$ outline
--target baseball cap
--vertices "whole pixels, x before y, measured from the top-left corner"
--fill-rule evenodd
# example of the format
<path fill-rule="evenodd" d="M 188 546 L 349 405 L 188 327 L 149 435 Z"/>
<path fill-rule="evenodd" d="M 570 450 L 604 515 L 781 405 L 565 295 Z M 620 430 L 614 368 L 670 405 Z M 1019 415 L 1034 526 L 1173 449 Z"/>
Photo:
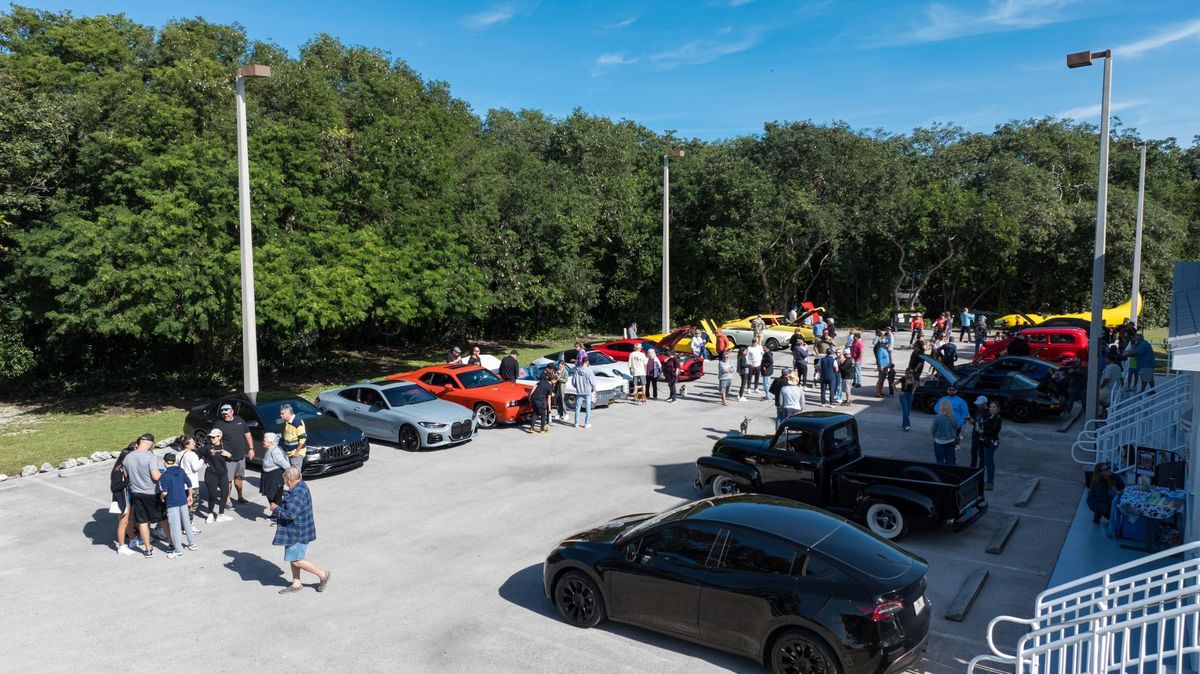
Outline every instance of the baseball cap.
<path fill-rule="evenodd" d="M 152 443 L 156 440 L 153 435 L 149 433 L 145 433 L 138 438 L 138 441 L 147 441 Z"/>
<path fill-rule="evenodd" d="M 975 399 L 974 404 L 978 405 L 987 404 L 988 400 L 986 396 L 981 395 Z"/>
<path fill-rule="evenodd" d="M 455 346 L 454 348 L 453 346 L 452 352 L 456 354 L 460 354 L 461 353 L 461 349 L 459 347 Z"/>
<path fill-rule="evenodd" d="M 176 454 L 169 452 L 164 455 L 163 459 L 165 464 L 170 465 L 174 464 L 176 461 Z"/>
<path fill-rule="evenodd" d="M 209 431 L 208 436 L 211 437 L 216 437 L 218 438 L 223 437 L 223 433 L 221 429 L 217 428 L 214 428 Z"/>
<path fill-rule="evenodd" d="M 231 405 L 227 403 L 222 405 L 221 406 L 219 410 L 222 414 L 223 413 L 227 411 L 233 411 L 233 409 Z"/>
<path fill-rule="evenodd" d="M 517 349 L 513 349 L 510 351 L 510 355 L 516 356 L 518 354 L 518 350 Z"/>
<path fill-rule="evenodd" d="M 947 390 L 957 390 L 957 386 L 952 383 L 948 385 Z"/>

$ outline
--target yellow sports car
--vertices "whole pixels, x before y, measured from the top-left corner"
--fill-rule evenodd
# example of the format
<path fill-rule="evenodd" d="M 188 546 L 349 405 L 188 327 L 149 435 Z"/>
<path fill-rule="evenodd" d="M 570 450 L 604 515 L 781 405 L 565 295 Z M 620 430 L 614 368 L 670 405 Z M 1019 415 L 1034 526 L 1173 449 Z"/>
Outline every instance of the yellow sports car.
<path fill-rule="evenodd" d="M 1019 326 L 1036 325 L 1051 319 L 1065 318 L 1078 319 L 1086 321 L 1091 321 L 1091 312 L 1078 312 L 1080 313 L 1047 315 L 1033 314 L 1008 314 L 997 319 L 995 325 L 1001 328 L 1007 328 Z M 1127 301 L 1114 307 L 1104 309 L 1102 315 L 1105 326 L 1110 327 L 1118 327 L 1130 319 L 1131 301 Z M 1144 305 L 1139 292 L 1139 299 L 1138 312 L 1140 317 Z"/>
<path fill-rule="evenodd" d="M 722 327 L 732 342 L 739 346 L 749 346 L 753 339 L 753 330 L 750 322 L 755 318 L 762 318 L 766 326 L 762 334 L 763 345 L 772 351 L 785 348 L 798 328 L 801 335 L 808 343 L 814 341 L 812 326 L 804 322 L 811 314 L 825 312 L 825 307 L 817 307 L 801 312 L 794 323 L 788 324 L 784 316 L 777 314 L 760 314 L 733 321 L 726 322 Z"/>
<path fill-rule="evenodd" d="M 702 330 L 708 335 L 708 341 L 705 346 L 710 358 L 715 358 L 717 354 L 716 345 L 716 327 L 714 322 L 708 319 L 700 319 L 697 323 Z M 682 353 L 693 353 L 691 346 L 691 337 L 683 337 L 676 343 L 675 350 Z M 651 341 L 661 341 L 666 336 L 666 332 L 660 334 L 640 336 L 644 339 Z"/>

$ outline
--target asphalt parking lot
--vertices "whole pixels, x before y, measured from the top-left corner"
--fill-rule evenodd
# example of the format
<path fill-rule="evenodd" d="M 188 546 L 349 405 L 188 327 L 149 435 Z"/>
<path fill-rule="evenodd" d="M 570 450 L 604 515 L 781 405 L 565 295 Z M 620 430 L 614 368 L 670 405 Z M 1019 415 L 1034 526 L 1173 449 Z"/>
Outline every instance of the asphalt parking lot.
<path fill-rule="evenodd" d="M 312 482 L 318 539 L 310 548 L 310 560 L 335 572 L 327 591 L 283 596 L 282 548 L 273 547 L 257 488 L 247 490 L 254 502 L 236 510 L 233 522 L 203 525 L 198 550 L 178 559 L 117 556 L 112 548 L 115 517 L 107 513 L 109 463 L 0 484 L 0 582 L 6 603 L 0 619 L 5 668 L 11 671 L 160 667 L 225 671 L 251 664 L 264 670 L 560 672 L 763 672 L 751 661 L 635 628 L 611 624 L 592 630 L 578 630 L 560 622 L 541 588 L 541 562 L 559 538 L 617 515 L 665 509 L 700 495 L 693 488 L 695 458 L 710 451 L 712 441 L 749 417 L 751 433 L 772 430 L 773 406 L 758 399 L 722 407 L 715 393 L 714 366 L 677 404 L 652 401 L 642 408 L 624 402 L 595 412 L 591 430 L 558 425 L 546 436 L 531 436 L 513 427 L 483 432 L 471 443 L 446 450 L 411 453 L 377 442 L 364 468 Z M 915 670 L 962 673 L 970 657 L 985 652 L 986 624 L 997 614 L 1028 615 L 1035 595 L 1045 587 L 1080 497 L 1081 472 L 1069 457 L 1070 434 L 1056 433 L 1057 423 L 1042 421 L 1024 425 L 1006 423 L 998 456 L 998 473 L 989 513 L 965 531 L 912 532 L 901 544 L 930 561 L 929 593 L 935 616 L 927 654 Z M 913 432 L 901 432 L 897 401 L 864 396 L 854 407 L 865 453 L 931 462 L 930 416 L 915 412 Z M 991 574 L 967 620 L 958 624 L 941 617 L 967 576 L 982 567 Z M 1022 518 L 1003 555 L 984 553 L 994 531 L 1009 513 Z M 1041 477 L 1041 486 L 1028 509 L 1013 505 L 1029 477 Z"/>

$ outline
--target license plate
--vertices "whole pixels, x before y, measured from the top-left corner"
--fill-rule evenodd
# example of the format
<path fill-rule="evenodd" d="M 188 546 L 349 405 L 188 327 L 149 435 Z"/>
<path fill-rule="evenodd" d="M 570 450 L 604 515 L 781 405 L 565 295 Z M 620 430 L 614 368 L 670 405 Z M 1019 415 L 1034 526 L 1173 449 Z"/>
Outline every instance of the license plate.
<path fill-rule="evenodd" d="M 925 609 L 927 605 L 925 597 L 921 595 L 914 603 L 915 613 L 919 615 Z"/>

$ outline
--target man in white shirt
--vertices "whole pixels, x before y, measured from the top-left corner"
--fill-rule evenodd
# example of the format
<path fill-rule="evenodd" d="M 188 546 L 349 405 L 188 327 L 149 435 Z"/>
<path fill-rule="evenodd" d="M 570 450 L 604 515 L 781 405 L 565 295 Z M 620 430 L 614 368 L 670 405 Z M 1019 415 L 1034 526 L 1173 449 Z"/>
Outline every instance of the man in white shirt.
<path fill-rule="evenodd" d="M 630 355 L 628 363 L 630 374 L 633 378 L 630 393 L 633 394 L 634 387 L 639 386 L 645 391 L 646 381 L 646 366 L 648 362 L 647 356 L 642 350 L 642 346 L 640 342 L 634 345 L 634 350 Z"/>

